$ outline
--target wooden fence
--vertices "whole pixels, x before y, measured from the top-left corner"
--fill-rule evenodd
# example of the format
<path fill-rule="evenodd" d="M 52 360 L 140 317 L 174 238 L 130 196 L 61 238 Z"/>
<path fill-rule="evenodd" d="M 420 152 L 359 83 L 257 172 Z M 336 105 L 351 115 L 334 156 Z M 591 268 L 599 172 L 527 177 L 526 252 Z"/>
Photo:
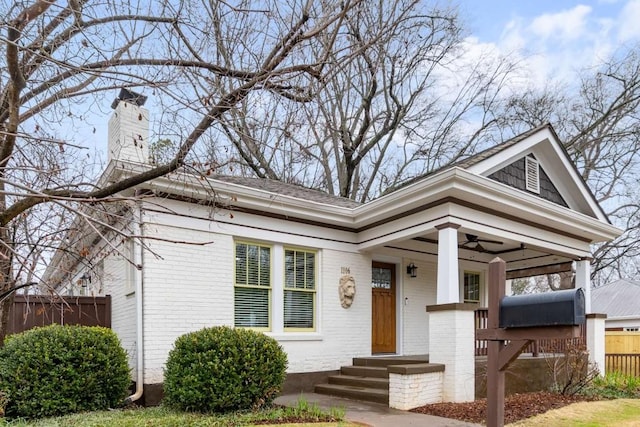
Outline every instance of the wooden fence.
<path fill-rule="evenodd" d="M 571 348 L 582 347 L 586 347 L 586 324 L 580 326 L 580 337 L 571 339 L 564 339 L 542 340 L 534 341 L 526 347 L 523 353 L 531 353 L 535 358 L 541 353 L 563 353 Z M 475 329 L 487 329 L 488 309 L 485 308 L 475 309 Z M 475 356 L 482 356 L 487 355 L 487 341 L 476 339 Z"/>
<path fill-rule="evenodd" d="M 625 354 L 607 353 L 605 356 L 605 373 L 618 372 L 621 374 L 640 378 L 640 354 Z"/>
<path fill-rule="evenodd" d="M 32 295 L 15 295 L 14 303 L 9 314 L 8 333 L 18 333 L 39 326 L 44 326 L 52 324 L 98 326 L 111 327 L 111 297 L 107 295 L 102 297 L 55 297 Z"/>
<path fill-rule="evenodd" d="M 640 377 L 640 332 L 624 331 L 606 331 L 605 336 L 605 370 L 607 373 L 612 372 L 617 372 L 631 376 Z"/>

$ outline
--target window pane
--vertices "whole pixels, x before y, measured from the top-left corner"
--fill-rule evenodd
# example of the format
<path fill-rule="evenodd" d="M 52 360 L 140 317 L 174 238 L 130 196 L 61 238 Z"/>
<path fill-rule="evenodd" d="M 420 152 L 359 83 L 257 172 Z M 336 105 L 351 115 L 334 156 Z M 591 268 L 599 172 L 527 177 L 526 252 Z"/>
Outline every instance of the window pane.
<path fill-rule="evenodd" d="M 265 286 L 270 287 L 270 248 L 266 247 L 260 247 L 260 258 L 259 262 L 260 266 L 260 271 L 259 286 Z"/>
<path fill-rule="evenodd" d="M 301 328 L 310 329 L 314 328 L 313 320 L 315 292 L 298 291 L 292 290 L 285 290 L 284 295 L 284 328 Z"/>
<path fill-rule="evenodd" d="M 391 269 L 387 268 L 372 268 L 372 288 L 391 289 Z"/>
<path fill-rule="evenodd" d="M 480 274 L 476 273 L 470 273 L 464 272 L 464 301 L 470 301 L 477 302 L 481 299 L 479 298 L 480 292 Z"/>
<path fill-rule="evenodd" d="M 290 250 L 285 250 L 285 287 L 289 288 L 294 287 L 294 275 L 295 271 L 294 262 L 295 259 L 294 252 Z"/>
<path fill-rule="evenodd" d="M 235 309 L 234 317 L 235 319 L 234 324 L 238 327 L 252 327 L 269 328 L 269 299 L 270 289 L 248 288 L 235 287 L 235 299 L 234 303 Z"/>
<path fill-rule="evenodd" d="M 255 245 L 248 245 L 248 253 L 247 257 L 248 271 L 248 276 L 247 285 L 255 286 L 259 285 L 259 248 Z"/>
<path fill-rule="evenodd" d="M 237 243 L 236 246 L 236 283 L 245 284 L 247 283 L 247 265 L 246 261 L 247 255 L 247 244 Z"/>
<path fill-rule="evenodd" d="M 315 253 L 306 253 L 306 267 L 305 265 L 306 273 L 306 289 L 315 289 Z"/>
<path fill-rule="evenodd" d="M 303 252 L 297 251 L 295 261 L 295 288 L 304 289 L 305 281 L 305 253 Z"/>

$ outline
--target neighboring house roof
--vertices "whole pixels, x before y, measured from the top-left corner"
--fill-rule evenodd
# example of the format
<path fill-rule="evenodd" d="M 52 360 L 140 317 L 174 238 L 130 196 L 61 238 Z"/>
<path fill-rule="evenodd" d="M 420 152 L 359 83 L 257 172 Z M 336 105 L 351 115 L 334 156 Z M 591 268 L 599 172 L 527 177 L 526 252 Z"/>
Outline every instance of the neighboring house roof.
<path fill-rule="evenodd" d="M 609 319 L 621 317 L 640 316 L 640 282 L 624 279 L 618 280 L 596 288 L 593 288 L 591 292 L 592 308 L 593 312 L 607 314 Z"/>
<path fill-rule="evenodd" d="M 269 192 L 324 204 L 341 207 L 354 208 L 362 204 L 348 198 L 332 195 L 320 190 L 311 189 L 295 184 L 290 184 L 275 180 L 256 178 L 222 175 L 217 175 L 210 177 L 215 180 L 244 186 Z"/>

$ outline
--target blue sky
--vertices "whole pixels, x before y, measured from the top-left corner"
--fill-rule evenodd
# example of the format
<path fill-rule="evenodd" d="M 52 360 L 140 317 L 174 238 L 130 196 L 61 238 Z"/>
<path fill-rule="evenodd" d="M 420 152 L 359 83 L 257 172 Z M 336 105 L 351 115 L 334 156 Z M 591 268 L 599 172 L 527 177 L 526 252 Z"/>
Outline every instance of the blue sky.
<path fill-rule="evenodd" d="M 640 42 L 640 0 L 597 0 L 593 1 L 543 0 L 459 0 L 460 11 L 468 33 L 467 40 L 472 50 L 499 53 L 524 61 L 532 79 L 537 83 L 542 83 L 552 77 L 562 80 L 575 79 L 575 72 L 586 67 L 593 66 L 624 48 Z"/>

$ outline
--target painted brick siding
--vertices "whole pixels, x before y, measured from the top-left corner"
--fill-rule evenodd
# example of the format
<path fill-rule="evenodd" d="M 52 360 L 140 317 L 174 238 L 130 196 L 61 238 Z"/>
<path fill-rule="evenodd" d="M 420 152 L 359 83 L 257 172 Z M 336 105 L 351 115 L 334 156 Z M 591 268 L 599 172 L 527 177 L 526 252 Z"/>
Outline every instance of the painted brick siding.
<path fill-rule="evenodd" d="M 103 278 L 104 294 L 111 295 L 111 328 L 117 333 L 123 347 L 127 352 L 132 378 L 135 378 L 136 372 L 136 327 L 135 294 L 127 295 L 127 286 L 126 281 L 131 279 L 128 269 L 132 268 L 125 258 L 119 255 L 109 255 L 103 261 Z M 121 248 L 125 253 L 122 255 L 129 256 L 127 248 Z"/>
<path fill-rule="evenodd" d="M 176 338 L 183 334 L 210 326 L 232 324 L 233 314 L 233 289 L 232 285 L 233 263 L 233 241 L 231 237 L 213 233 L 152 224 L 144 227 L 145 236 L 164 239 L 147 241 L 148 249 L 144 254 L 144 293 L 145 383 L 162 383 L 164 364 Z M 173 243 L 169 240 L 187 242 L 214 242 L 206 245 L 196 245 Z"/>
<path fill-rule="evenodd" d="M 289 360 L 288 372 L 304 372 L 336 370 L 345 365 L 350 365 L 352 357 L 371 355 L 371 258 L 360 254 L 331 250 L 322 250 L 322 256 L 319 321 L 318 339 L 313 341 L 281 341 L 280 343 L 287 352 Z M 356 282 L 356 293 L 352 306 L 347 309 L 341 307 L 339 296 L 339 282 L 342 267 L 348 267 Z"/>
<path fill-rule="evenodd" d="M 428 404 L 435 403 L 441 403 L 443 398 L 443 372 L 434 372 L 429 373 L 405 375 L 389 373 L 389 407 L 402 410 L 407 410 Z"/>
<path fill-rule="evenodd" d="M 253 232 L 255 238 L 246 237 L 247 229 L 218 223 L 214 221 L 187 220 L 166 215 L 149 214 L 146 218 L 144 233 L 149 247 L 144 254 L 144 275 L 145 383 L 157 383 L 163 380 L 163 369 L 168 353 L 177 337 L 188 332 L 215 325 L 233 325 L 233 303 L 234 239 L 239 235 L 242 240 L 250 240 L 276 245 L 301 245 L 318 250 L 320 264 L 319 269 L 318 307 L 315 332 L 269 332 L 282 346 L 288 354 L 289 363 L 288 372 L 305 372 L 333 370 L 350 363 L 352 357 L 370 355 L 371 348 L 370 303 L 371 260 L 369 256 L 343 250 L 324 248 L 320 239 L 295 237 L 290 234 L 293 227 L 285 223 L 272 225 L 274 229 L 287 231 Z M 343 267 L 349 268 L 356 281 L 356 296 L 350 309 L 341 308 L 338 289 Z M 170 242 L 213 242 L 204 246 Z M 237 213 L 235 219 L 250 220 L 245 214 Z M 189 205 L 190 213 L 203 208 Z"/>
<path fill-rule="evenodd" d="M 430 325 L 432 332 L 430 336 L 430 362 L 445 364 L 443 398 L 447 402 L 458 402 L 473 401 L 475 394 L 475 366 L 474 347 L 475 343 L 474 330 L 474 312 L 470 310 L 451 310 L 430 312 Z"/>
<path fill-rule="evenodd" d="M 426 305 L 432 305 L 436 303 L 436 286 L 437 268 L 435 264 L 404 259 L 403 266 L 407 266 L 412 261 L 418 268 L 417 278 L 412 278 L 403 273 L 403 322 L 404 326 L 403 343 L 403 354 L 410 355 L 429 354 L 429 329 L 428 314 L 426 311 Z"/>

